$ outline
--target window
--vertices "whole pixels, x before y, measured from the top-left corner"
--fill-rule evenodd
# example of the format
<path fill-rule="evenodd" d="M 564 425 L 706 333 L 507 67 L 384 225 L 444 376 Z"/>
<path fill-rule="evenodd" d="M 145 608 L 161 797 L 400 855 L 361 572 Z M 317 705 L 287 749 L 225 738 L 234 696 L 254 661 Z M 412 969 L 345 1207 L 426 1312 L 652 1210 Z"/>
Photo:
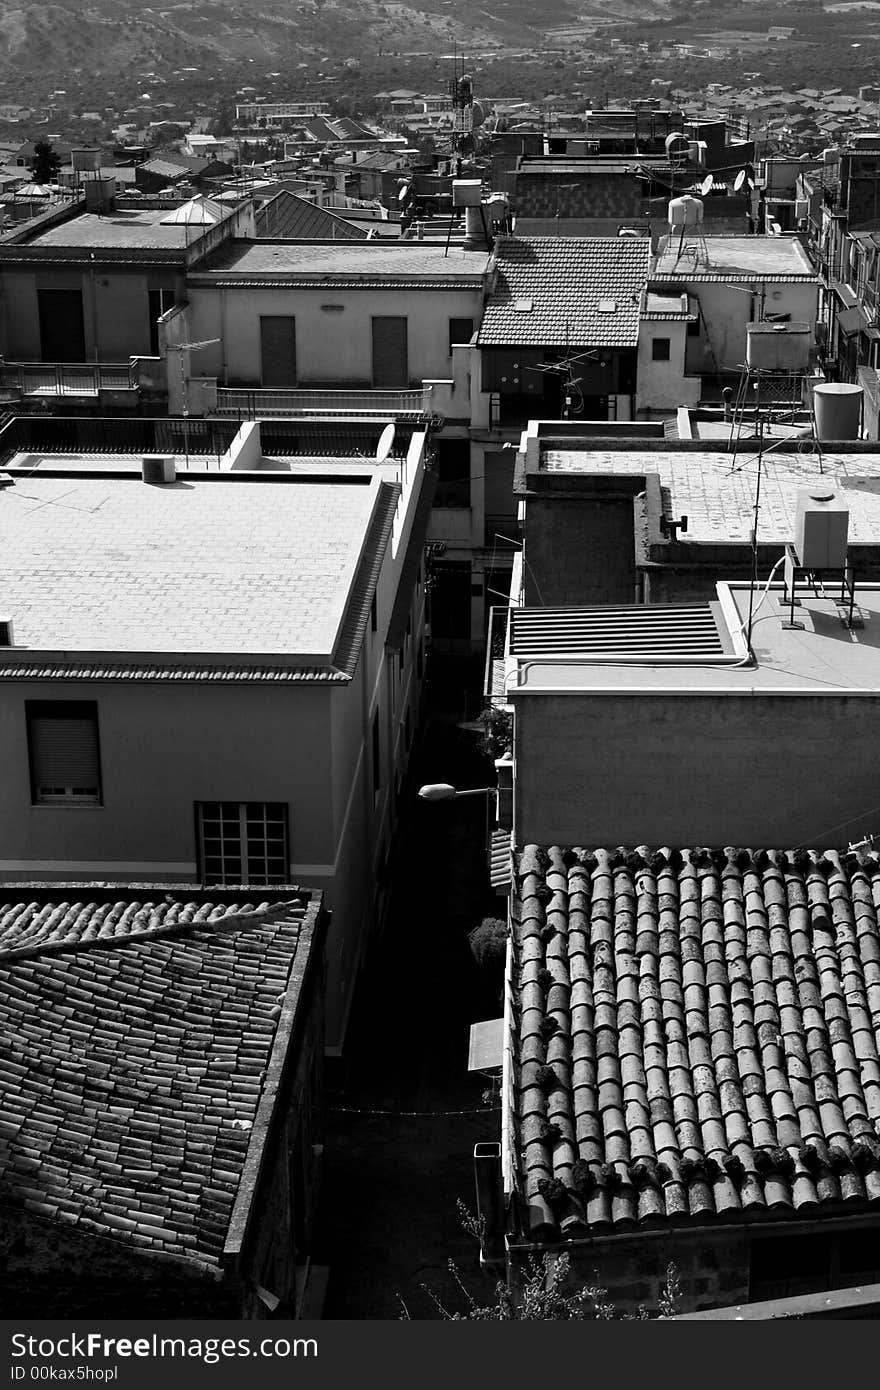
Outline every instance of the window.
<path fill-rule="evenodd" d="M 436 565 L 431 607 L 431 637 L 470 639 L 472 610 L 471 591 L 471 562 L 444 562 Z"/>
<path fill-rule="evenodd" d="M 652 339 L 652 360 L 657 361 L 669 361 L 671 353 L 671 340 L 668 338 L 658 338 Z"/>
<path fill-rule="evenodd" d="M 289 878 L 287 807 L 284 803 L 238 802 L 222 801 L 197 803 L 198 844 L 202 883 L 215 883 L 266 885 L 285 883 Z"/>
<path fill-rule="evenodd" d="M 451 356 L 453 345 L 464 345 L 468 343 L 473 335 L 474 327 L 473 318 L 449 318 L 449 342 L 448 355 Z"/>
<path fill-rule="evenodd" d="M 470 442 L 466 439 L 437 439 L 434 444 L 437 473 L 437 483 L 434 501 L 434 507 L 469 508 L 471 504 L 470 463 Z"/>
<path fill-rule="evenodd" d="M 101 804 L 101 785 L 97 706 L 94 702 L 28 701 L 26 705 L 32 800 L 34 804 L 68 802 Z"/>
<path fill-rule="evenodd" d="M 381 784 L 381 759 L 379 713 L 378 708 L 374 714 L 372 725 L 372 781 L 374 800 L 378 797 Z"/>

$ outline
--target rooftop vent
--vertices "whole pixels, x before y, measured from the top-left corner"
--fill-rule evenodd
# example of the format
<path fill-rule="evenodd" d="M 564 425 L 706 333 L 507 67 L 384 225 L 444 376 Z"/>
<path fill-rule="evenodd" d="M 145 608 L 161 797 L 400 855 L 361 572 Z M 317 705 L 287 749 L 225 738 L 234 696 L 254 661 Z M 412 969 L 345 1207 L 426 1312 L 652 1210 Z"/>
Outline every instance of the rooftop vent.
<path fill-rule="evenodd" d="M 533 311 L 534 303 L 532 299 L 528 298 L 520 298 L 515 301 L 513 305 L 514 311 L 518 313 L 529 313 Z"/>
<path fill-rule="evenodd" d="M 615 313 L 617 308 L 617 304 L 615 300 L 607 298 L 603 298 L 598 301 L 597 310 L 599 313 L 608 314 Z"/>
<path fill-rule="evenodd" d="M 174 455 L 145 455 L 142 459 L 142 478 L 144 483 L 155 485 L 162 485 L 176 482 L 176 460 Z"/>
<path fill-rule="evenodd" d="M 649 605 L 546 608 L 518 608 L 511 610 L 508 639 L 511 657 L 557 660 L 580 659 L 595 662 L 685 663 L 705 660 L 715 662 L 734 661 L 744 655 L 719 603 L 708 602 L 690 605 Z"/>
<path fill-rule="evenodd" d="M 0 648 L 14 646 L 14 638 L 13 621 L 11 617 L 0 617 Z"/>

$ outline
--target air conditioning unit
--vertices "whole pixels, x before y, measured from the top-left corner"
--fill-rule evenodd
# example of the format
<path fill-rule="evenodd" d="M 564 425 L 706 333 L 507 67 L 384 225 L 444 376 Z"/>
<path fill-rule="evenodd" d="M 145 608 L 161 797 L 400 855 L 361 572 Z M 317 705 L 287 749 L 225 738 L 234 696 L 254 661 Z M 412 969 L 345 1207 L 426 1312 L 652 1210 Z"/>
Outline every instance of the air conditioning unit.
<path fill-rule="evenodd" d="M 142 459 L 142 478 L 144 483 L 155 485 L 162 485 L 176 482 L 176 459 L 174 455 L 145 455 Z"/>

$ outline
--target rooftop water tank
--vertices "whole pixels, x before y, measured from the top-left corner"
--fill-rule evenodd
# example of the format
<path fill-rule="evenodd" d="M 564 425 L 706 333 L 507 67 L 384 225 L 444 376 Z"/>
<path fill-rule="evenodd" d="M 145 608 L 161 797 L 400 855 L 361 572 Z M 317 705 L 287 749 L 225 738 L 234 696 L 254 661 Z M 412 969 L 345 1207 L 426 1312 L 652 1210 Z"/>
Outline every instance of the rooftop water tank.
<path fill-rule="evenodd" d="M 671 227 L 689 227 L 699 225 L 703 220 L 704 210 L 703 201 L 688 194 L 685 194 L 677 198 L 670 200 L 668 207 L 668 222 Z"/>
<path fill-rule="evenodd" d="M 827 382 L 814 386 L 814 410 L 817 436 L 819 440 L 854 440 L 859 438 L 863 393 L 861 386 L 849 383 Z"/>
<path fill-rule="evenodd" d="M 810 349 L 813 342 L 812 326 L 805 322 L 771 323 L 748 323 L 746 361 L 750 368 L 780 372 L 807 373 Z"/>

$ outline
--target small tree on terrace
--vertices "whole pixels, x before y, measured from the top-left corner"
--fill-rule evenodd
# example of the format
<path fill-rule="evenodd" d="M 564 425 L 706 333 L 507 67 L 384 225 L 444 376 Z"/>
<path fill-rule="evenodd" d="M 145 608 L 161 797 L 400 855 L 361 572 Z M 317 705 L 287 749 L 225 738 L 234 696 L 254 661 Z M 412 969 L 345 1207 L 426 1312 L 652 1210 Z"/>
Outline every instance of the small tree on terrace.
<path fill-rule="evenodd" d="M 34 153 L 30 167 L 33 175 L 34 181 L 38 183 L 50 183 L 54 182 L 61 164 L 60 156 L 48 140 L 42 138 L 35 143 Z"/>

